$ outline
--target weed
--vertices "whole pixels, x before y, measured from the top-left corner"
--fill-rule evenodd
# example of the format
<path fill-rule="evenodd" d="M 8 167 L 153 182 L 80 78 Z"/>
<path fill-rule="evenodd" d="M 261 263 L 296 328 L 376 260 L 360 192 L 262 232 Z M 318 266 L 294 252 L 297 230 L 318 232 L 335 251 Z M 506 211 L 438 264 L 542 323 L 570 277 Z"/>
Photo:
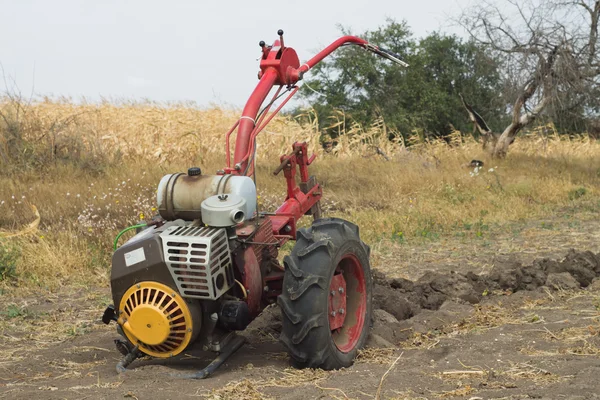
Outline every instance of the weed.
<path fill-rule="evenodd" d="M 490 231 L 489 230 L 489 225 L 485 223 L 484 224 L 483 217 L 490 213 L 486 210 L 482 210 L 480 213 L 480 217 L 478 221 L 474 224 L 475 232 L 476 237 L 481 238 L 484 236 L 484 232 Z"/>
<path fill-rule="evenodd" d="M 16 266 L 21 254 L 18 246 L 5 240 L 0 240 L 0 281 L 15 278 L 17 273 Z"/>
<path fill-rule="evenodd" d="M 404 232 L 400 231 L 394 231 L 392 234 L 392 241 L 400 243 L 405 243 L 405 241 Z"/>
<path fill-rule="evenodd" d="M 435 240 L 439 239 L 439 234 L 431 231 L 428 229 L 417 230 L 417 235 L 424 239 Z"/>
<path fill-rule="evenodd" d="M 542 229 L 553 230 L 555 228 L 553 223 L 549 222 L 546 222 L 542 221 L 541 223 L 541 227 Z"/>
<path fill-rule="evenodd" d="M 404 232 L 401 227 L 400 224 L 395 224 L 392 231 L 391 240 L 394 242 L 401 243 L 399 244 L 405 243 L 405 236 Z"/>
<path fill-rule="evenodd" d="M 587 193 L 587 189 L 584 187 L 579 187 L 579 188 L 569 191 L 568 196 L 569 200 L 576 200 L 586 195 Z"/>
<path fill-rule="evenodd" d="M 24 308 L 21 308 L 16 305 L 12 304 L 9 304 L 5 312 L 6 317 L 10 319 L 28 315 L 28 311 Z"/>
<path fill-rule="evenodd" d="M 467 203 L 476 199 L 471 192 L 467 191 L 462 191 L 451 185 L 445 185 L 442 193 L 444 198 L 446 198 L 451 204 L 456 205 Z"/>

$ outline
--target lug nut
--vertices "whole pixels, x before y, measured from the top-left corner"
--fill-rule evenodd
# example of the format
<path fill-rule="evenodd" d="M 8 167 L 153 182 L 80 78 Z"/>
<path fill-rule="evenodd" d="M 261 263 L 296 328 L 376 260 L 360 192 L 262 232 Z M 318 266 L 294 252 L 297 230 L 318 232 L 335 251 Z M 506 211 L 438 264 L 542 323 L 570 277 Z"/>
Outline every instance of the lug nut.
<path fill-rule="evenodd" d="M 343 287 L 339 287 L 338 291 L 340 292 L 338 293 L 344 293 L 344 291 Z"/>
<path fill-rule="evenodd" d="M 338 314 L 334 311 L 332 311 L 330 315 L 333 317 L 334 317 Z"/>
<path fill-rule="evenodd" d="M 344 314 L 345 312 L 346 311 L 342 308 L 341 308 L 337 311 L 341 314 Z"/>
<path fill-rule="evenodd" d="M 331 296 L 335 296 L 336 292 L 332 290 L 331 293 L 330 291 Z"/>

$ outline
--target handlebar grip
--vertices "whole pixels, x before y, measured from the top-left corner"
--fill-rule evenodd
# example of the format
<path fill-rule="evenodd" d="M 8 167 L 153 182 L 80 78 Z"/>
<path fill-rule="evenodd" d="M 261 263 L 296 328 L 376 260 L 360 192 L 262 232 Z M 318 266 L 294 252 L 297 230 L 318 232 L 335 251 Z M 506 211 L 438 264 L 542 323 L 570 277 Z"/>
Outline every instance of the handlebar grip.
<path fill-rule="evenodd" d="M 379 47 L 379 50 L 384 53 L 397 59 L 401 59 L 401 57 L 397 54 L 389 50 L 385 49 L 381 47 Z"/>
<path fill-rule="evenodd" d="M 369 50 L 395 63 L 405 67 L 409 67 L 409 64 L 401 60 L 401 56 L 391 51 L 375 45 L 369 44 L 365 47 Z"/>

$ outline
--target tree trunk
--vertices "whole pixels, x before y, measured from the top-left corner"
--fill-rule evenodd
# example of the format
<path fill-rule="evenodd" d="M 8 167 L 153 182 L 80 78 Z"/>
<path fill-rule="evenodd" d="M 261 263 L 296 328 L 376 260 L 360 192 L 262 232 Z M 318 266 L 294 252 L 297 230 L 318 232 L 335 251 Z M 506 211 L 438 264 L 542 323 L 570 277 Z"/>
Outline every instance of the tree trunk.
<path fill-rule="evenodd" d="M 492 132 L 489 132 L 483 135 L 482 136 L 482 147 L 484 151 L 492 155 L 493 155 L 495 149 L 500 135 Z"/>
<path fill-rule="evenodd" d="M 585 3 L 579 3 L 584 6 L 590 14 L 591 21 L 590 28 L 589 49 L 588 64 L 593 65 L 596 60 L 596 48 L 598 37 L 598 26 L 600 15 L 600 1 L 596 1 L 593 9 L 585 5 Z"/>
<path fill-rule="evenodd" d="M 514 141 L 516 136 L 521 129 L 524 125 L 520 122 L 513 122 L 505 129 L 503 133 L 496 138 L 495 144 L 493 148 L 490 153 L 491 153 L 492 158 L 505 158 L 508 152 L 509 147 Z"/>
<path fill-rule="evenodd" d="M 509 147 L 510 145 L 514 140 L 514 139 L 506 135 L 502 135 L 497 141 L 493 151 L 492 154 L 492 158 L 505 158 L 508 152 Z"/>

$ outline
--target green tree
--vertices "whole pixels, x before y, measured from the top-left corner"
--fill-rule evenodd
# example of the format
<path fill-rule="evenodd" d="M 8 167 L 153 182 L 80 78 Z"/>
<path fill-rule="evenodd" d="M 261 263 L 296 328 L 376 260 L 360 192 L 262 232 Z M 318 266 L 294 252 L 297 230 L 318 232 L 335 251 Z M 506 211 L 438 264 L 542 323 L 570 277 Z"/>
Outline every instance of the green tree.
<path fill-rule="evenodd" d="M 469 122 L 459 96 L 461 92 L 472 102 L 478 104 L 489 121 L 493 122 L 504 115 L 502 102 L 498 94 L 501 89 L 501 81 L 497 62 L 486 54 L 485 49 L 473 41 L 465 41 L 455 36 L 447 36 L 435 33 L 420 40 L 415 40 L 405 22 L 398 23 L 390 19 L 387 24 L 373 31 L 366 32 L 360 36 L 371 42 L 399 54 L 411 66 L 405 69 L 381 59 L 376 59 L 361 48 L 354 46 L 342 49 L 316 67 L 308 84 L 301 92 L 313 105 L 319 115 L 322 128 L 327 126 L 327 116 L 333 115 L 334 110 L 341 110 L 352 119 L 363 124 L 369 124 L 375 117 L 382 116 L 387 124 L 407 136 L 416 131 L 421 131 L 429 135 L 444 136 L 454 128 L 470 131 Z M 350 33 L 342 29 L 343 34 Z"/>

